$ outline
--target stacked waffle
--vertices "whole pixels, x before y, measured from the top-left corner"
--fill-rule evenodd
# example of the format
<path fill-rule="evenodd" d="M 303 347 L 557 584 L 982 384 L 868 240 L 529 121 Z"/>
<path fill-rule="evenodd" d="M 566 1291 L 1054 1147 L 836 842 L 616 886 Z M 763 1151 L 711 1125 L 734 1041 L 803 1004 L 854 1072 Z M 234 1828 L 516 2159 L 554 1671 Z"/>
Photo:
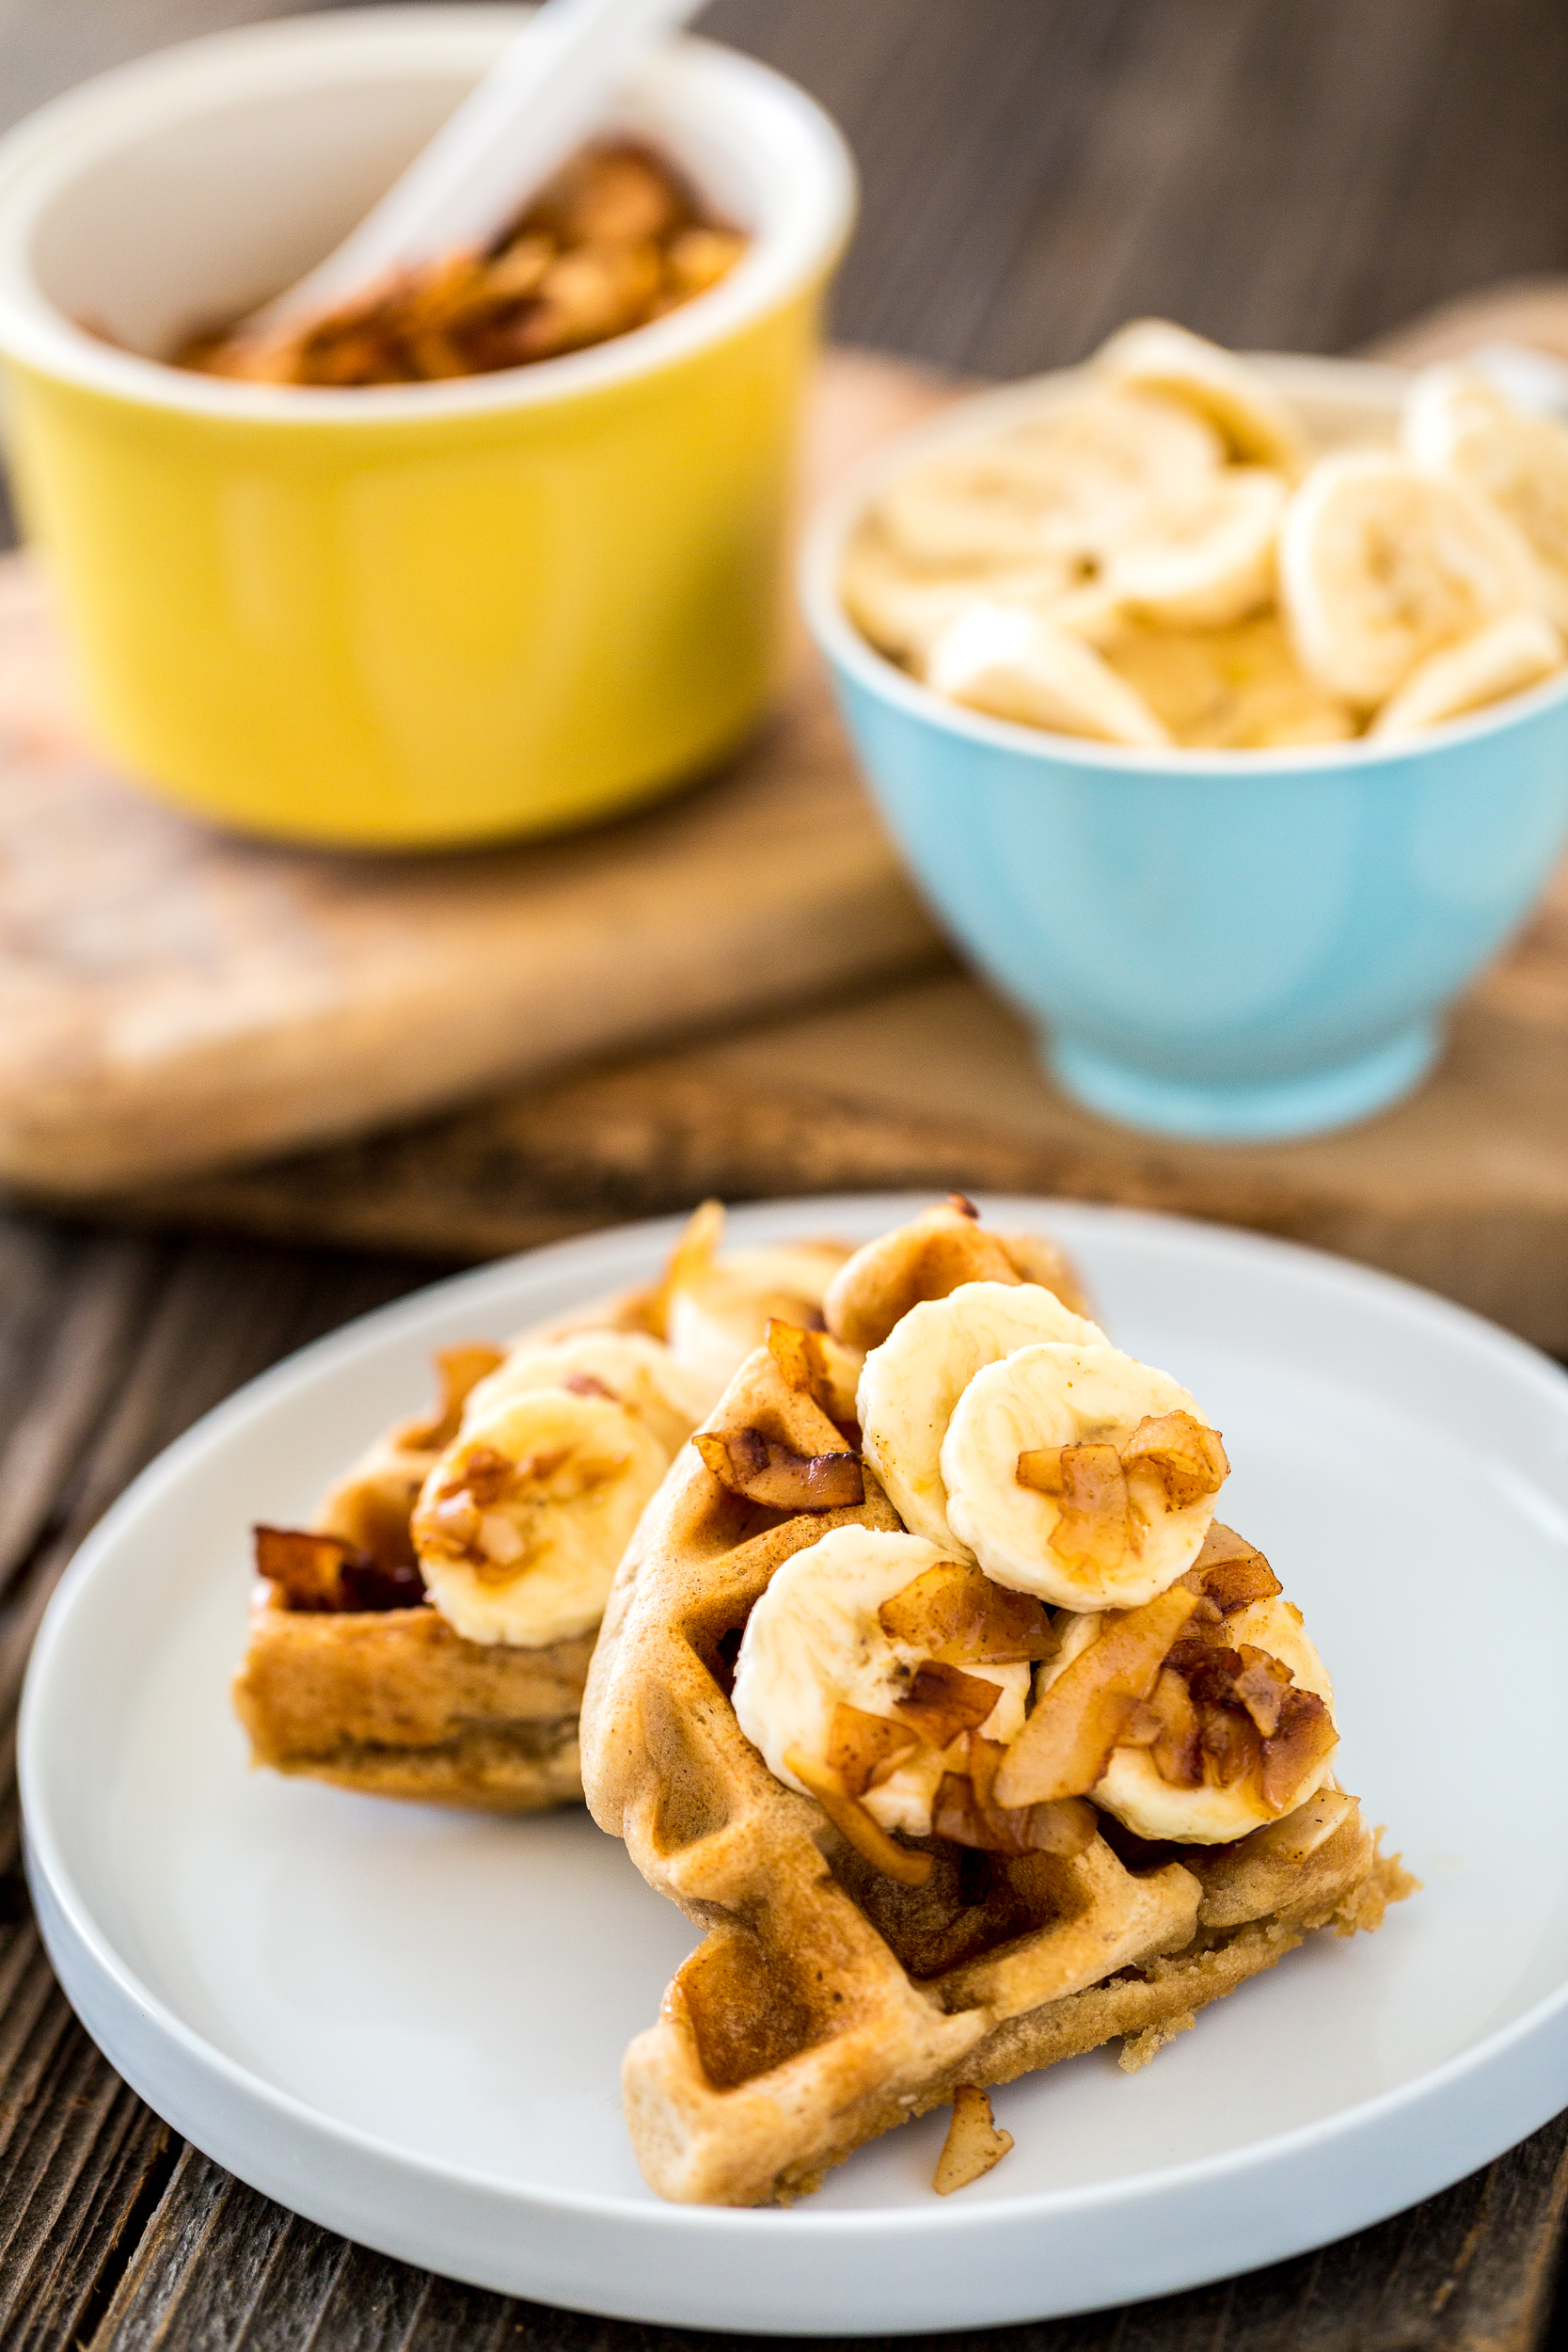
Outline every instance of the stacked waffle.
<path fill-rule="evenodd" d="M 1120 2036 L 1124 2064 L 1139 2065 L 1206 2004 L 1279 1959 L 1316 1928 L 1373 1928 L 1408 1883 L 1331 1775 L 1338 1738 L 1329 1677 L 1263 1555 L 1213 1516 L 1228 1466 L 1220 1436 L 1177 1382 L 1114 1348 L 1043 1244 L 988 1235 L 958 1201 L 856 1253 L 827 1288 L 822 1334 L 775 1324 L 677 1461 L 641 1522 L 611 1593 L 582 1712 L 589 1805 L 649 1880 L 706 1931 L 624 2068 L 628 2123 L 648 2182 L 670 2199 L 744 2205 L 806 2191 L 858 2144 L 911 2116 L 995 2085 Z M 961 2179 L 1007 2145 L 995 2135 Z"/>

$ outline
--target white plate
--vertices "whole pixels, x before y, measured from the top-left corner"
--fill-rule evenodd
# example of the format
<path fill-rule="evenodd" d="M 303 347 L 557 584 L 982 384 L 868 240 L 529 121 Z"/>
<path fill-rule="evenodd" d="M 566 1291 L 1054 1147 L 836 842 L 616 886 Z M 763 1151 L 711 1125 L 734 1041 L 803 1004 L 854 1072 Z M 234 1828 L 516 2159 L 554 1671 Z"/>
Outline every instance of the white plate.
<path fill-rule="evenodd" d="M 131 2083 L 180 2131 L 259 2189 L 375 2249 L 483 2285 L 607 2314 L 740 2330 L 853 2333 L 984 2325 L 1134 2299 L 1275 2260 L 1372 2222 L 1457 2179 L 1543 2122 L 1568 2099 L 1568 1379 L 1520 1343 L 1425 1295 L 1343 1263 L 1250 1236 L 1127 1213 L 998 1200 L 991 1216 L 1056 1232 L 1081 1260 L 1116 1337 L 1190 1384 L 1223 1430 L 1235 1467 L 1226 1515 L 1265 1547 L 1330 1661 L 1344 1723 L 1342 1772 L 1427 1883 L 1374 1938 L 1322 1939 L 1224 2002 L 1136 2076 L 1101 2051 L 1000 2091 L 996 2107 L 1018 2145 L 998 2170 L 948 2201 L 928 2188 L 944 2122 L 933 2116 L 863 2150 L 795 2209 L 747 2213 L 660 2205 L 640 2184 L 618 2106 L 618 2060 L 695 1938 L 581 1812 L 510 1822 L 395 1806 L 248 1771 L 224 1689 L 244 1640 L 249 1521 L 296 1519 L 364 1439 L 423 1397 L 432 1345 L 508 1328 L 656 1271 L 673 1226 L 627 1228 L 455 1279 L 315 1344 L 212 1413 L 142 1476 L 84 1547 L 46 1617 L 25 1694 L 21 1766 L 34 1887 L 49 1952 L 87 2027 Z M 860 1198 L 738 1211 L 736 1237 L 879 1231 L 924 1202 Z"/>

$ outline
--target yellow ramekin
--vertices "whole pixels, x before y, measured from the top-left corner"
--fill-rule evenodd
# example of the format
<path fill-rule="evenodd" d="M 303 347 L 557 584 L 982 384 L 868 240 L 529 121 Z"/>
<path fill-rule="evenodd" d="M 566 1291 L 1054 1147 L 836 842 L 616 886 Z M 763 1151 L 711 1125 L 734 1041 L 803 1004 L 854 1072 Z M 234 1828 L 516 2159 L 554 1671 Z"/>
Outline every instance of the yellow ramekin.
<path fill-rule="evenodd" d="M 805 378 L 816 346 L 820 298 L 853 217 L 853 168 L 836 130 L 801 90 L 754 62 L 703 41 L 683 41 L 644 72 L 618 119 L 683 164 L 714 204 L 752 231 L 752 249 L 719 289 L 630 337 L 528 369 L 439 384 L 339 390 L 232 384 L 181 373 L 146 357 L 287 284 L 344 232 L 496 55 L 525 11 L 502 7 L 393 7 L 287 20 L 207 37 L 108 74 L 43 110 L 0 144 L 0 336 L 9 450 L 27 528 L 48 561 L 96 734 L 120 766 L 181 805 L 244 830 L 286 838 L 396 849 L 520 834 L 592 820 L 655 797 L 720 758 L 754 726 L 776 673 L 785 521 Z"/>

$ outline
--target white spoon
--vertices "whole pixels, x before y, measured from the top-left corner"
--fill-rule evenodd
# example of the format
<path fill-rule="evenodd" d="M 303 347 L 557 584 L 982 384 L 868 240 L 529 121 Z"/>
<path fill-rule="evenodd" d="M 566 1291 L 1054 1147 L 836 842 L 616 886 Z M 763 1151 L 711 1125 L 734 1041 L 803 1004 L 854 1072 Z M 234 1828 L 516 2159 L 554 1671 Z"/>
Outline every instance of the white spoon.
<path fill-rule="evenodd" d="M 706 0 L 546 0 L 483 77 L 350 235 L 312 271 L 243 322 L 246 330 L 276 328 L 349 302 L 394 270 L 431 260 L 457 248 L 485 245 L 519 212 L 603 119 L 611 101 L 650 51 L 695 15 Z"/>

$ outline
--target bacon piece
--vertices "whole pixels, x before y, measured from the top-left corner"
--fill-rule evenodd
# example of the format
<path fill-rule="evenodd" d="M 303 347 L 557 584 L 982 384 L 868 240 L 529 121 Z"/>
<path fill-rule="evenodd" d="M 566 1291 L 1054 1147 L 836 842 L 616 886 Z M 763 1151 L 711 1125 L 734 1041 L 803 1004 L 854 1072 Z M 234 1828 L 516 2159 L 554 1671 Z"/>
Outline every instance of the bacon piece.
<path fill-rule="evenodd" d="M 882 1630 L 940 1662 L 955 1664 L 1041 1660 L 1053 1654 L 1058 1641 L 1042 1603 L 1030 1595 L 1013 1592 L 992 1582 L 978 1566 L 944 1561 L 932 1566 L 880 1606 L 878 1614 Z"/>
<path fill-rule="evenodd" d="M 1135 1701 L 1150 1698 L 1165 1658 L 1198 1604 L 1198 1597 L 1179 1584 L 1136 1609 L 1109 1616 L 1100 1632 L 1042 1693 L 998 1775 L 997 1797 L 1009 1807 L 1085 1794 L 1101 1777 Z"/>
<path fill-rule="evenodd" d="M 914 1727 L 921 1739 L 938 1749 L 945 1749 L 960 1733 L 974 1730 L 989 1718 L 1001 1695 L 999 1686 L 989 1679 L 967 1675 L 951 1662 L 920 1664 L 908 1692 L 895 1703 L 901 1717 Z"/>
<path fill-rule="evenodd" d="M 1259 1790 L 1266 1808 L 1277 1816 L 1290 1810 L 1298 1803 L 1301 1786 L 1311 1771 L 1332 1755 L 1338 1740 L 1326 1704 L 1315 1694 L 1292 1686 L 1284 1696 L 1278 1730 L 1262 1743 Z"/>
<path fill-rule="evenodd" d="M 831 1725 L 826 1765 L 830 1772 L 836 1774 L 849 1796 L 859 1800 L 871 1786 L 879 1785 L 919 1743 L 919 1733 L 904 1724 L 841 1703 L 835 1707 Z"/>
<path fill-rule="evenodd" d="M 841 1780 L 828 1767 L 792 1748 L 784 1757 L 785 1768 L 800 1781 L 850 1846 L 881 1873 L 913 1888 L 924 1885 L 931 1874 L 933 1856 L 900 1846 L 846 1789 Z"/>
<path fill-rule="evenodd" d="M 334 1535 L 259 1525 L 254 1530 L 256 1571 L 277 1590 L 286 1610 L 296 1613 L 368 1613 L 420 1606 L 426 1597 L 423 1580 L 417 1567 L 404 1565 L 383 1565 L 371 1554 Z"/>
<path fill-rule="evenodd" d="M 1148 1474 L 1163 1488 L 1168 1509 L 1186 1508 L 1218 1490 L 1229 1473 L 1229 1466 L 1219 1434 L 1181 1409 L 1163 1415 L 1145 1417 L 1120 1450 L 1121 1465 L 1128 1475 Z"/>
<path fill-rule="evenodd" d="M 1261 1552 L 1232 1530 L 1216 1521 L 1212 1523 L 1197 1559 L 1181 1581 L 1206 1597 L 1224 1614 L 1228 1614 L 1257 1599 L 1274 1597 L 1283 1589 Z"/>
<path fill-rule="evenodd" d="M 1072 1572 L 1085 1575 L 1115 1570 L 1125 1558 L 1130 1536 L 1129 1501 L 1126 1478 L 1117 1448 L 1103 1442 L 1026 1450 L 1019 1454 L 1016 1472 L 1018 1483 L 1058 1501 L 1059 1516 L 1048 1537 L 1049 1546 Z"/>
<path fill-rule="evenodd" d="M 790 1512 L 813 1512 L 862 1504 L 864 1499 L 863 1470 L 859 1457 L 847 1451 L 807 1457 L 752 1427 L 721 1436 L 700 1431 L 693 1440 L 706 1467 L 729 1490 L 754 1502 Z"/>

